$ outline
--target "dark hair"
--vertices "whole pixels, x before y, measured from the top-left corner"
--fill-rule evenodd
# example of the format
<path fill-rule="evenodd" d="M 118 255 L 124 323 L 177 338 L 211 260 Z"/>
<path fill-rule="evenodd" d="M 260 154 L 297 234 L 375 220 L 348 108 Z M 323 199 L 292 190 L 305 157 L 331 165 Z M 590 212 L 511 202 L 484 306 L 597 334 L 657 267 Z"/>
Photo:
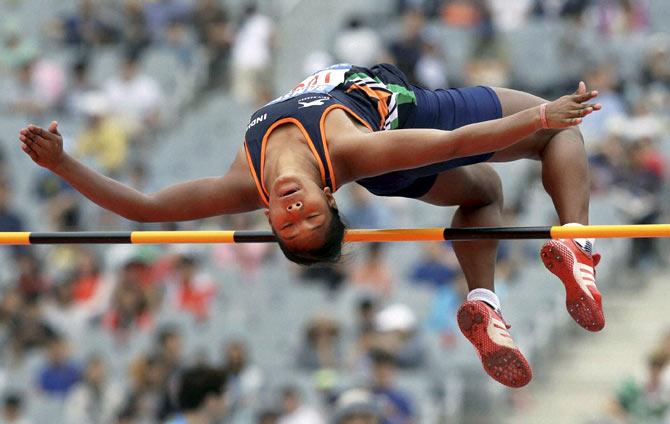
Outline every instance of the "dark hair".
<path fill-rule="evenodd" d="M 161 328 L 158 334 L 157 339 L 159 345 L 164 346 L 167 341 L 171 338 L 176 337 L 182 337 L 179 331 L 176 327 L 172 326 L 167 326 L 162 328 Z"/>
<path fill-rule="evenodd" d="M 225 391 L 226 375 L 224 371 L 220 369 L 207 366 L 195 366 L 184 371 L 181 376 L 177 399 L 179 407 L 184 411 L 195 411 L 202 407 L 207 397 L 211 395 L 218 396 L 222 395 Z"/>
<path fill-rule="evenodd" d="M 341 218 L 337 208 L 331 206 L 330 210 L 332 214 L 331 221 L 326 233 L 326 238 L 322 246 L 317 248 L 305 251 L 300 251 L 292 250 L 287 246 L 277 236 L 277 241 L 286 258 L 295 263 L 307 266 L 322 262 L 329 263 L 335 263 L 340 259 L 346 227 Z"/>
<path fill-rule="evenodd" d="M 397 364 L 395 356 L 391 353 L 381 349 L 373 349 L 369 354 L 370 359 L 374 365 L 391 365 L 393 366 Z"/>
<path fill-rule="evenodd" d="M 4 396 L 3 403 L 4 408 L 10 408 L 21 409 L 23 405 L 23 399 L 22 395 L 18 393 L 12 392 Z"/>

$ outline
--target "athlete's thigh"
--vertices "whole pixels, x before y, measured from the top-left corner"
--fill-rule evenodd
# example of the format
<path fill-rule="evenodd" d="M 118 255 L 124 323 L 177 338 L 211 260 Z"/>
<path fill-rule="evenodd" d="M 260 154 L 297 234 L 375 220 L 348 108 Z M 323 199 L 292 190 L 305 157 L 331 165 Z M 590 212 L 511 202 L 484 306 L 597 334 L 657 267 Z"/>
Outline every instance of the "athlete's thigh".
<path fill-rule="evenodd" d="M 490 160 L 492 162 L 506 162 L 525 158 L 532 159 L 539 159 L 539 155 L 548 141 L 557 132 L 554 130 L 542 130 L 501 151 L 496 152 Z M 547 101 L 543 99 L 525 92 L 504 88 L 493 88 L 499 98 L 502 109 L 503 117 L 511 115 L 527 109 L 535 107 Z"/>
<path fill-rule="evenodd" d="M 502 188 L 500 179 L 497 173 L 490 165 L 483 163 L 471 165 L 457 168 L 442 172 L 438 175 L 431 189 L 418 199 L 427 203 L 439 206 L 477 206 L 502 200 Z"/>

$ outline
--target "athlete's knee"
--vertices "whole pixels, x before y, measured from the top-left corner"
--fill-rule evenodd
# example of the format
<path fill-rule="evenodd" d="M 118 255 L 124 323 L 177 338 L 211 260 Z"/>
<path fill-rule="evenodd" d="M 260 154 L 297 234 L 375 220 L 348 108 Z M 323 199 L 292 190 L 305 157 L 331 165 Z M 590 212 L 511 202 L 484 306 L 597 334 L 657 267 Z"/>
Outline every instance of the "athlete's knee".
<path fill-rule="evenodd" d="M 470 189 L 471 197 L 471 203 L 461 206 L 470 207 L 479 207 L 494 204 L 498 204 L 502 205 L 503 199 L 502 182 L 497 172 L 489 164 L 479 164 L 473 171 L 473 183 Z"/>

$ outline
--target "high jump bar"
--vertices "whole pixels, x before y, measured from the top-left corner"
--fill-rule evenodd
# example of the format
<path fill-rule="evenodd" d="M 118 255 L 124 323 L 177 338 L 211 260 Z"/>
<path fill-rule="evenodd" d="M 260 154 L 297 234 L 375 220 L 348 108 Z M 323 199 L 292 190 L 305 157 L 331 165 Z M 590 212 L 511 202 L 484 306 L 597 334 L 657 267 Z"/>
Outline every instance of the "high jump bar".
<path fill-rule="evenodd" d="M 376 229 L 348 229 L 345 234 L 345 242 L 405 242 L 454 240 L 458 241 L 473 240 L 592 238 L 657 238 L 670 237 L 670 224 L 648 224 L 646 225 L 599 225 L 577 226 L 502 227 L 440 228 Z M 276 237 L 271 231 L 229 230 L 220 231 L 136 231 L 114 232 L 92 231 L 88 232 L 0 232 L 0 245 L 82 244 L 188 244 L 203 243 L 276 243 Z"/>

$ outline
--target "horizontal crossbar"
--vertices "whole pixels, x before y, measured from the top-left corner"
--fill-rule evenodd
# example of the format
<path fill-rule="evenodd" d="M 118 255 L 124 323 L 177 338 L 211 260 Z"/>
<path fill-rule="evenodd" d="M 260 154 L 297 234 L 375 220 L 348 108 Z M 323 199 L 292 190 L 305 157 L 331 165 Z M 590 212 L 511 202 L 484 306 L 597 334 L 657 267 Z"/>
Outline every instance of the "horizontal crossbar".
<path fill-rule="evenodd" d="M 578 226 L 503 227 L 451 228 L 368 229 L 351 229 L 346 231 L 345 242 L 401 242 L 450 240 L 519 239 L 599 238 L 657 238 L 670 237 L 670 224 L 650 224 L 648 225 L 600 225 Z M 269 243 L 276 242 L 276 238 L 271 231 L 245 231 L 224 230 L 222 231 L 160 231 L 92 232 L 0 232 L 0 245 L 65 244 L 168 244 L 201 243 Z"/>

